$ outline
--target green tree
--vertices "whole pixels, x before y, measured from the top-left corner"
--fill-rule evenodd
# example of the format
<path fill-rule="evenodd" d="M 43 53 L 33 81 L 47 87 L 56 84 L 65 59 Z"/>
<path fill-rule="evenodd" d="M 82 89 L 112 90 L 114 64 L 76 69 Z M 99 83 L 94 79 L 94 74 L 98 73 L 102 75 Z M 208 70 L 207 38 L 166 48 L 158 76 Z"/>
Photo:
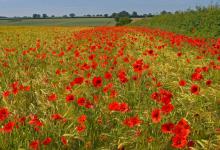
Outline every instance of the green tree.
<path fill-rule="evenodd" d="M 41 18 L 41 15 L 39 14 L 33 14 L 33 18 L 36 19 Z"/>
<path fill-rule="evenodd" d="M 44 18 L 48 18 L 48 15 L 46 14 L 42 14 L 43 19 Z"/>
<path fill-rule="evenodd" d="M 131 16 L 135 18 L 138 17 L 139 17 L 137 12 L 135 11 L 134 11 Z"/>
<path fill-rule="evenodd" d="M 69 16 L 69 17 L 74 18 L 76 15 L 74 13 L 70 13 Z"/>
<path fill-rule="evenodd" d="M 112 13 L 111 17 L 113 18 L 117 17 L 117 13 L 113 12 L 115 13 Z"/>
<path fill-rule="evenodd" d="M 68 16 L 67 15 L 63 15 L 63 18 L 68 18 Z"/>
<path fill-rule="evenodd" d="M 118 13 L 117 16 L 120 17 L 130 17 L 131 15 L 126 11 L 122 11 Z"/>

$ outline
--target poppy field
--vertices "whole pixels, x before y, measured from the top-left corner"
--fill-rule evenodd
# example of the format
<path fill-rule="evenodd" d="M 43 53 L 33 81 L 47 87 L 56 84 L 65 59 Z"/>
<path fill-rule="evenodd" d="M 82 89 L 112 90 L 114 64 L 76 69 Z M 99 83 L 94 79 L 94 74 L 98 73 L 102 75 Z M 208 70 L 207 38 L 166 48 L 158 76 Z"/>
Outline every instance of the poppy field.
<path fill-rule="evenodd" d="M 78 150 L 83 149 L 94 150 L 161 150 L 184 149 L 198 150 L 203 149 L 216 150 L 220 145 L 220 39 L 208 38 L 196 38 L 180 35 L 162 30 L 137 27 L 97 27 L 93 28 L 77 27 L 0 27 L 0 149 L 4 150 L 25 149 L 40 150 L 65 149 Z"/>

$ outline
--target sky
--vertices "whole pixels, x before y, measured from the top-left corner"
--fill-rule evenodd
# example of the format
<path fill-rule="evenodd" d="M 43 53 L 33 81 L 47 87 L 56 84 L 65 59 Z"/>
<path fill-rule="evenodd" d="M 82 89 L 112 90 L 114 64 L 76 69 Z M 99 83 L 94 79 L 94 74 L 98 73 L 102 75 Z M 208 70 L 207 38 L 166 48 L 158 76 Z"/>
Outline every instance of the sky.
<path fill-rule="evenodd" d="M 106 13 L 111 14 L 114 12 L 118 12 L 124 10 L 131 12 L 135 11 L 140 14 L 151 13 L 157 13 L 163 11 L 161 10 L 172 11 L 181 10 L 185 10 L 189 8 L 193 9 L 196 6 L 206 6 L 210 4 L 214 4 L 216 3 L 220 4 L 220 0 L 0 0 L 0 16 L 14 17 L 15 16 L 32 16 L 33 13 L 37 13 L 41 14 L 45 13 L 51 15 L 62 16 L 66 14 L 74 13 L 78 16 L 89 14 L 104 14 Z"/>

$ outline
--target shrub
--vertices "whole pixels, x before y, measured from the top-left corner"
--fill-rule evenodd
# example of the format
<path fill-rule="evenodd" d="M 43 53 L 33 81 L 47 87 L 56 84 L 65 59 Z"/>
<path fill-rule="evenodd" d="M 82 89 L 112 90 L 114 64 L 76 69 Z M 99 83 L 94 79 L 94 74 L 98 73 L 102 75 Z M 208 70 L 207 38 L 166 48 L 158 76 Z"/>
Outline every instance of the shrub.
<path fill-rule="evenodd" d="M 201 7 L 197 7 L 196 10 L 190 10 L 190 9 L 184 12 L 177 12 L 173 14 L 169 14 L 159 15 L 152 18 L 147 18 L 143 20 L 137 21 L 131 24 L 133 26 L 145 26 L 155 28 L 159 28 L 163 29 L 182 34 L 191 35 L 189 36 L 208 37 L 219 37 L 220 35 L 220 22 L 219 24 L 220 16 L 220 7 L 216 5 L 217 6 Z"/>
<path fill-rule="evenodd" d="M 132 19 L 131 19 L 128 17 L 122 17 L 120 18 L 116 18 L 115 17 L 116 23 L 117 21 L 116 26 L 121 26 L 131 23 Z"/>

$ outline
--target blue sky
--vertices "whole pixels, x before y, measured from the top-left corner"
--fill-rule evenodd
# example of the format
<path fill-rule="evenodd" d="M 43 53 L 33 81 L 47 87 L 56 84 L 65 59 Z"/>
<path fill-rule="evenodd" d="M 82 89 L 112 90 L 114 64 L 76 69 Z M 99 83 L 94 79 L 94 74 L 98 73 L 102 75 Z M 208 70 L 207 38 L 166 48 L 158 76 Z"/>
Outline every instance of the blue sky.
<path fill-rule="evenodd" d="M 46 13 L 49 15 L 54 15 L 61 16 L 65 14 L 74 13 L 77 15 L 92 14 L 102 14 L 106 13 L 110 14 L 113 12 L 118 12 L 124 10 L 131 12 L 136 11 L 141 14 L 146 13 L 151 13 L 149 12 L 156 13 L 165 10 L 169 11 L 182 10 L 189 8 L 193 8 L 196 6 L 206 6 L 210 4 L 215 4 L 216 2 L 220 3 L 220 0 L 0 0 L 0 16 L 7 16 L 11 17 L 16 16 L 32 16 L 33 13 Z"/>

